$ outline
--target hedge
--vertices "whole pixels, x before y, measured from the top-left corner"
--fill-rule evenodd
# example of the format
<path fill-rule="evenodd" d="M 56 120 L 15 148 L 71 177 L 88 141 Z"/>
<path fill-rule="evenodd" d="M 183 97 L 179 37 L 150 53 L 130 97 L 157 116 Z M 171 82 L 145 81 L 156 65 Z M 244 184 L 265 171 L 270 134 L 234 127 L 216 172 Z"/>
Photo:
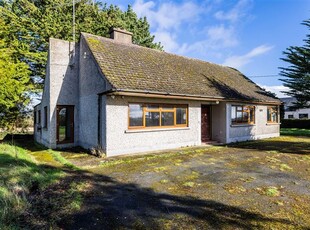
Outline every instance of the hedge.
<path fill-rule="evenodd" d="M 310 129 L 310 119 L 282 119 L 281 122 L 281 128 L 297 128 L 306 129 Z"/>

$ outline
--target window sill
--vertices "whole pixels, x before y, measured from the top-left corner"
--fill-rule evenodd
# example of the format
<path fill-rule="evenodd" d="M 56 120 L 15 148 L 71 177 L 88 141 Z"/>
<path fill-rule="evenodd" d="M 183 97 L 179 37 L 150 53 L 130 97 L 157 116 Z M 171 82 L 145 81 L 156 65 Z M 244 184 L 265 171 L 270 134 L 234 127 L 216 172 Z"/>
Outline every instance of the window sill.
<path fill-rule="evenodd" d="M 280 123 L 266 123 L 267 126 L 278 125 L 282 124 Z"/>
<path fill-rule="evenodd" d="M 178 128 L 166 128 L 150 129 L 135 129 L 125 130 L 125 133 L 137 133 L 150 132 L 154 132 L 169 131 L 173 131 L 186 130 L 190 130 L 190 128 L 188 127 L 180 127 Z"/>
<path fill-rule="evenodd" d="M 231 124 L 230 127 L 245 127 L 252 126 L 256 126 L 256 124 Z"/>

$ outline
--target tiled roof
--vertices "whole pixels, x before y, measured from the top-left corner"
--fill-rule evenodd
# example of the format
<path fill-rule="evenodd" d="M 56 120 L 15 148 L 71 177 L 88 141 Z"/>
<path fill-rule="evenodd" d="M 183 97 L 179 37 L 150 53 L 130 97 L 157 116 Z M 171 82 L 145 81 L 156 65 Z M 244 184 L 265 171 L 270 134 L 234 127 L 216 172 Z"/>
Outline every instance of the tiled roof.
<path fill-rule="evenodd" d="M 280 102 L 278 99 L 271 96 L 238 71 L 232 68 L 219 65 L 195 59 L 188 58 L 160 51 L 131 44 L 122 44 L 111 39 L 84 33 L 82 33 L 81 37 L 84 37 L 92 53 L 103 73 L 114 89 L 119 90 L 133 90 L 174 94 L 191 95 L 199 95 L 205 97 L 222 97 L 226 99 L 235 100 L 270 102 Z"/>

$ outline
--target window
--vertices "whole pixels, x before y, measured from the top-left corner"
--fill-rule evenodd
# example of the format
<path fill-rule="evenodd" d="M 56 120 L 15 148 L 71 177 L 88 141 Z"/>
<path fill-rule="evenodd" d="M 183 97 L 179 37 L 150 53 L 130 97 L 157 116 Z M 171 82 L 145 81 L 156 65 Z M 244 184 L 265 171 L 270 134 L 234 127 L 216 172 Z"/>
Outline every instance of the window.
<path fill-rule="evenodd" d="M 38 110 L 38 124 L 41 124 L 41 110 Z"/>
<path fill-rule="evenodd" d="M 236 105 L 232 105 L 231 112 L 231 116 L 232 124 L 254 124 L 255 122 L 255 108 L 254 106 Z"/>
<path fill-rule="evenodd" d="M 37 113 L 38 112 L 34 111 L 34 116 L 33 114 L 34 118 L 34 124 L 38 123 L 37 122 Z"/>
<path fill-rule="evenodd" d="M 188 106 L 186 105 L 181 105 L 159 104 L 140 104 L 129 104 L 129 128 L 156 128 L 160 127 L 164 128 L 169 127 L 169 128 L 174 127 L 186 127 L 188 122 L 187 116 Z"/>
<path fill-rule="evenodd" d="M 288 119 L 294 119 L 294 115 L 288 115 Z"/>
<path fill-rule="evenodd" d="M 267 107 L 267 122 L 270 123 L 278 123 L 278 106 L 269 106 L 271 107 Z"/>
<path fill-rule="evenodd" d="M 43 127 L 46 128 L 47 128 L 48 118 L 47 106 L 45 106 L 44 109 L 44 123 Z"/>
<path fill-rule="evenodd" d="M 57 144 L 73 143 L 74 141 L 74 106 L 72 105 L 67 105 L 65 106 L 57 106 Z"/>
<path fill-rule="evenodd" d="M 308 119 L 308 114 L 299 114 L 299 119 Z"/>

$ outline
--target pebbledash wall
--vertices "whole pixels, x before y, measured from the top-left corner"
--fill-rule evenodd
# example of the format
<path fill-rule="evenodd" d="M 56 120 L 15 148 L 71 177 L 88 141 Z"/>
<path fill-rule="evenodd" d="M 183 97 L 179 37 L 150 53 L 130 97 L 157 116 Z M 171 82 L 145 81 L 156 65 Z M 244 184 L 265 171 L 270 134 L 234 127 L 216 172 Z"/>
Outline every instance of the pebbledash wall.
<path fill-rule="evenodd" d="M 50 148 L 75 146 L 74 144 L 56 145 L 56 105 L 74 105 L 74 115 L 76 120 L 78 120 L 79 114 L 78 115 L 79 107 L 79 95 L 78 90 L 79 80 L 78 76 L 79 66 L 79 48 L 78 44 L 58 39 L 51 38 L 49 41 L 49 48 L 47 65 L 45 81 L 42 99 L 41 103 L 35 107 L 34 112 L 35 110 L 37 117 L 39 109 L 41 112 L 41 124 L 34 124 L 35 136 L 35 140 L 40 143 Z M 79 128 L 78 123 L 74 123 L 74 137 L 76 144 L 78 141 L 78 136 Z M 47 109 L 47 127 L 42 126 L 45 123 L 44 110 L 45 106 Z"/>
<path fill-rule="evenodd" d="M 124 97 L 118 96 L 113 99 L 109 96 L 107 96 L 106 113 L 106 153 L 110 156 L 140 152 L 159 150 L 188 146 L 201 145 L 200 122 L 200 102 L 183 100 L 161 99 L 144 98 L 134 97 Z M 178 104 L 188 104 L 188 119 L 189 127 L 154 129 L 141 129 L 143 130 L 128 129 L 128 103 L 155 103 Z"/>
<path fill-rule="evenodd" d="M 231 105 L 237 104 L 221 101 L 217 104 L 201 101 L 137 97 L 119 96 L 112 97 L 107 95 L 97 95 L 111 88 L 93 57 L 82 37 L 79 45 L 58 39 L 50 39 L 50 46 L 44 92 L 42 103 L 35 107 L 35 111 L 41 110 L 41 125 L 44 124 L 44 106 L 48 107 L 48 122 L 46 128 L 35 125 L 35 140 L 50 148 L 60 148 L 74 146 L 81 146 L 88 149 L 93 148 L 101 148 L 110 156 L 189 146 L 201 145 L 201 104 L 212 104 L 212 139 L 224 143 L 279 136 L 279 124 L 267 124 L 267 105 L 255 105 L 255 125 L 231 125 Z M 188 127 L 171 129 L 135 130 L 128 129 L 128 103 L 157 103 L 188 104 Z M 56 144 L 56 105 L 74 105 L 74 143 L 60 145 Z"/>
<path fill-rule="evenodd" d="M 268 106 L 264 105 L 255 105 L 255 120 L 254 124 L 236 125 L 231 124 L 231 105 L 238 105 L 238 103 L 227 103 L 226 106 L 226 139 L 225 143 L 228 143 L 242 141 L 253 140 L 266 138 L 277 137 L 280 135 L 280 123 L 267 123 L 267 110 Z M 246 105 L 251 105 L 250 103 Z"/>
<path fill-rule="evenodd" d="M 107 95 L 105 102 L 106 102 L 106 133 L 105 140 L 106 146 L 105 150 L 108 156 L 113 156 L 117 155 L 134 153 L 168 149 L 173 148 L 201 145 L 201 105 L 211 104 L 207 102 L 182 100 L 156 99 L 148 98 L 126 97 L 117 96 L 113 98 Z M 212 104 L 212 119 L 211 117 L 212 129 L 212 139 L 224 143 L 259 139 L 279 136 L 279 124 L 267 124 L 267 106 L 263 105 L 255 105 L 255 124 L 251 125 L 231 125 L 231 103 L 221 102 L 218 104 Z M 188 127 L 180 128 L 154 129 L 149 129 L 136 130 L 128 129 L 128 103 L 159 103 L 182 104 L 187 104 L 189 110 Z"/>

